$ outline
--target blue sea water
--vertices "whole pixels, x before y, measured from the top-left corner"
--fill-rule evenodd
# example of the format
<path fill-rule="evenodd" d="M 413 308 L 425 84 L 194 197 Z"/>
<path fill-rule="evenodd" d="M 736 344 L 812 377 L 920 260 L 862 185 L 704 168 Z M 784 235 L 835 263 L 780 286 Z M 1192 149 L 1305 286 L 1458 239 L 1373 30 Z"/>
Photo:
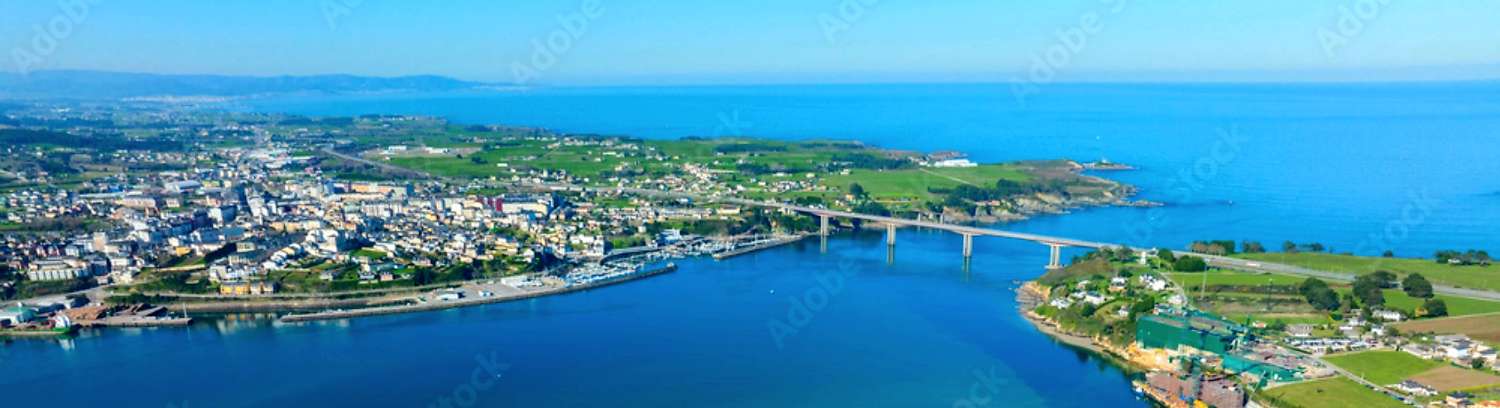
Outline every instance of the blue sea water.
<path fill-rule="evenodd" d="M 1500 94 L 1500 82 L 1418 84 L 1246 85 L 1061 84 L 1048 86 L 1020 101 L 1007 85 L 884 85 L 549 89 L 511 93 L 287 99 L 251 102 L 247 109 L 317 115 L 392 113 L 440 115 L 462 123 L 497 123 L 544 127 L 562 131 L 668 138 L 695 136 L 749 135 L 785 139 L 853 139 L 884 147 L 919 151 L 958 150 L 982 162 L 1066 158 L 1084 161 L 1105 159 L 1137 166 L 1139 171 L 1103 174 L 1142 187 L 1141 197 L 1170 204 L 1161 210 L 1107 210 L 1013 225 L 1009 228 L 1138 245 L 1181 247 L 1198 239 L 1260 240 L 1272 247 L 1283 241 L 1321 242 L 1339 252 L 1377 254 L 1389 248 L 1402 256 L 1429 256 L 1437 249 L 1500 247 Z"/>
<path fill-rule="evenodd" d="M 312 324 L 282 325 L 265 320 L 209 320 L 187 329 L 110 330 L 67 341 L 18 341 L 0 348 L 0 389 L 13 390 L 7 402 L 126 406 L 209 406 L 324 405 L 429 406 L 447 397 L 453 406 L 1142 406 L 1130 393 L 1127 375 L 1101 359 L 1053 342 L 1016 315 L 1012 287 L 1041 273 L 1047 250 L 1038 244 L 978 239 L 973 264 L 966 270 L 957 252 L 959 237 L 937 232 L 902 230 L 892 263 L 878 233 L 830 238 L 826 254 L 816 240 L 724 261 L 685 260 L 676 273 L 581 293 L 476 308 Z M 241 109 L 323 115 L 397 113 L 441 115 L 463 123 L 500 123 L 657 138 L 738 134 L 794 139 L 821 138 L 855 139 L 892 149 L 966 151 L 979 161 L 1104 158 L 1138 166 L 1141 170 L 1102 174 L 1142 187 L 1142 197 L 1169 204 L 1161 209 L 1107 208 L 998 226 L 1009 229 L 1139 245 L 1178 247 L 1205 238 L 1316 241 L 1341 251 L 1421 256 L 1443 248 L 1500 248 L 1500 104 L 1493 83 L 1404 85 L 1053 85 L 1021 103 L 1002 85 L 909 85 L 555 89 L 508 93 L 282 99 L 253 102 Z"/>

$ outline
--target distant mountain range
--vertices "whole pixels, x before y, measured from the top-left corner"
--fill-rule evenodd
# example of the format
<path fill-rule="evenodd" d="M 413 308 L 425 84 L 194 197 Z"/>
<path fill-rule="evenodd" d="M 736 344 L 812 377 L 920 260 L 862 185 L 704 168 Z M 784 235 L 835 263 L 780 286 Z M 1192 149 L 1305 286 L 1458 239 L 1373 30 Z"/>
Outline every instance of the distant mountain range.
<path fill-rule="evenodd" d="M 354 93 L 417 92 L 447 91 L 496 87 L 500 85 L 465 81 L 441 76 L 370 77 L 347 75 L 281 76 L 266 77 L 210 75 L 173 75 L 70 70 L 32 72 L 26 75 L 11 73 L 0 73 L 0 98 L 43 99 L 63 98 L 70 99 L 110 99 L 140 97 L 241 97 L 299 93 L 346 94 Z"/>

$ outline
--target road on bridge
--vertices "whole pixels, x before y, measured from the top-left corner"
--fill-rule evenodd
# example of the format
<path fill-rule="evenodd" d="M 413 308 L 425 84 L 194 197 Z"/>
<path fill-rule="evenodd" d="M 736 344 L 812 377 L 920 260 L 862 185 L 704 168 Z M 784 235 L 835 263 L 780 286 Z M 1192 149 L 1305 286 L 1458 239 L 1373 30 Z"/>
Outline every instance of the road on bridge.
<path fill-rule="evenodd" d="M 526 188 L 550 189 L 556 191 L 603 192 L 625 193 L 670 198 L 684 198 L 697 201 L 720 202 L 793 211 L 822 216 L 857 219 L 904 226 L 913 226 L 950 231 L 955 233 L 974 236 L 989 236 L 1023 240 L 1047 244 L 1098 249 L 1127 247 L 1122 244 L 1097 242 L 937 222 L 872 215 L 782 203 L 758 201 L 732 197 L 720 197 L 697 194 L 626 187 L 590 187 L 557 183 L 543 184 L 521 183 L 501 183 Z M 1222 268 L 1255 272 L 1274 273 L 1315 278 L 1340 282 L 1353 282 L 1356 274 L 1315 270 L 1290 265 L 1256 261 L 1204 254 L 1192 253 L 1205 259 L 1210 265 Z M 1500 292 L 1463 288 L 1433 284 L 1434 293 L 1454 296 L 1494 301 L 1500 301 Z M 426 178 L 440 178 L 424 172 L 369 160 L 337 152 L 330 149 L 323 149 L 325 153 L 347 160 L 372 165 L 385 169 L 419 175 Z"/>

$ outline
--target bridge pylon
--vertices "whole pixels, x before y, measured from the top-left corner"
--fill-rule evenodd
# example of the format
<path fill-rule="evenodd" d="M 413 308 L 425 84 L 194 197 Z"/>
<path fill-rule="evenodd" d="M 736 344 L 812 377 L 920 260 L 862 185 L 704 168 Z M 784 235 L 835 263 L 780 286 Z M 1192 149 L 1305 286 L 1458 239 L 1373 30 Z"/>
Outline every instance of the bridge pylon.
<path fill-rule="evenodd" d="M 962 254 L 964 259 L 967 260 L 972 258 L 973 250 L 973 234 L 962 233 L 963 241 L 963 245 Z"/>
<path fill-rule="evenodd" d="M 1046 268 L 1048 270 L 1056 270 L 1062 268 L 1061 261 L 1061 249 L 1067 246 L 1062 244 L 1048 242 L 1044 242 L 1045 245 L 1049 246 L 1050 252 L 1049 262 Z"/>
<path fill-rule="evenodd" d="M 888 246 L 895 246 L 896 242 L 896 224 L 892 223 L 887 223 L 887 237 L 886 241 Z"/>

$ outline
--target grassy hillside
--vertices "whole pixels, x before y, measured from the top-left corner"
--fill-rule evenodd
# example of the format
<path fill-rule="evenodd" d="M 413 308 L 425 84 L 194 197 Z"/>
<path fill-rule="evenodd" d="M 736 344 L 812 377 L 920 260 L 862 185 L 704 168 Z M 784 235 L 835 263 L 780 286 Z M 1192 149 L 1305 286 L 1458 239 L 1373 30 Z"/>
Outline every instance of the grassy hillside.
<path fill-rule="evenodd" d="M 1454 266 L 1438 263 L 1432 260 L 1352 256 L 1323 253 L 1261 253 L 1259 254 L 1241 254 L 1236 256 L 1245 259 L 1288 264 L 1311 269 L 1362 274 L 1383 270 L 1393 272 L 1403 276 L 1412 273 L 1420 273 L 1432 282 L 1451 286 L 1500 291 L 1500 266 Z"/>
<path fill-rule="evenodd" d="M 1111 264 L 1106 260 L 1102 258 L 1094 258 L 1071 265 L 1064 268 L 1050 271 L 1037 279 L 1038 283 L 1044 286 L 1052 286 L 1071 279 L 1098 275 L 1106 277 L 1111 277 L 1115 275 L 1115 270 Z"/>
<path fill-rule="evenodd" d="M 991 186 L 998 180 L 1003 179 L 1020 182 L 1029 181 L 1030 177 L 1014 165 L 997 164 L 962 168 L 921 168 L 879 171 L 861 169 L 852 171 L 847 175 L 829 175 L 822 184 L 832 187 L 842 189 L 854 183 L 860 184 L 871 197 L 878 199 L 932 200 L 937 196 L 928 189 L 951 189 L 960 185 Z"/>

